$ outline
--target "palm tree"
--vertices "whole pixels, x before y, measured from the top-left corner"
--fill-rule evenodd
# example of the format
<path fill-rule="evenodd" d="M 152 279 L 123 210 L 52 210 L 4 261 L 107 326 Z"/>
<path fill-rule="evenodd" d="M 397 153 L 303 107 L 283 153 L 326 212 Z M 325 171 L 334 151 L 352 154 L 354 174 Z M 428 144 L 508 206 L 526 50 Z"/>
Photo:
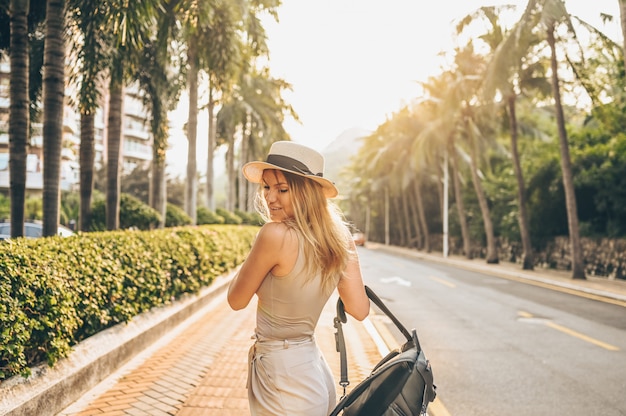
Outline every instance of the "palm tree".
<path fill-rule="evenodd" d="M 218 140 L 218 121 L 214 115 L 216 93 L 220 91 L 222 98 L 220 105 L 225 106 L 227 100 L 231 100 L 229 110 L 225 110 L 221 117 L 217 116 L 222 122 L 227 119 L 236 124 L 228 127 L 222 126 L 222 131 L 229 130 L 228 136 L 227 164 L 231 169 L 227 204 L 234 209 L 235 199 L 236 180 L 233 173 L 235 168 L 235 148 L 234 137 L 236 125 L 243 126 L 246 122 L 239 113 L 235 116 L 233 97 L 245 100 L 251 96 L 242 90 L 246 88 L 243 84 L 234 86 L 236 82 L 245 82 L 246 74 L 254 73 L 256 57 L 267 54 L 266 35 L 257 15 L 265 11 L 275 16 L 275 10 L 281 2 L 274 0 L 256 1 L 240 0 L 235 2 L 227 3 L 216 2 L 213 6 L 213 13 L 199 33 L 202 47 L 199 51 L 200 69 L 207 70 L 209 81 L 209 142 L 207 160 L 207 176 L 206 203 L 209 208 L 213 205 L 213 159 Z M 252 134 L 242 140 L 243 150 L 240 155 L 243 161 L 247 156 L 247 147 L 254 134 L 253 130 L 247 130 Z M 252 112 L 248 121 L 255 123 L 258 119 Z M 189 152 L 190 163 L 192 156 Z M 275 140 L 281 139 L 277 136 Z"/>
<path fill-rule="evenodd" d="M 623 52 L 624 67 L 626 68 L 626 1 L 622 0 L 617 0 L 619 4 L 620 11 L 620 15 L 621 27 L 623 38 L 623 42 L 622 46 Z"/>
<path fill-rule="evenodd" d="M 178 21 L 177 8 L 181 0 L 169 0 L 163 6 L 162 12 L 158 16 L 154 30 L 157 35 L 148 41 L 139 57 L 137 71 L 133 78 L 137 80 L 140 88 L 143 92 L 143 103 L 150 116 L 150 126 L 153 140 L 152 153 L 151 176 L 149 199 L 150 206 L 156 209 L 161 215 L 160 227 L 165 227 L 166 211 L 166 192 L 165 157 L 169 130 L 167 113 L 176 106 L 182 87 L 182 76 L 180 71 L 182 63 L 177 59 L 181 54 L 177 47 L 180 35 L 177 25 Z"/>
<path fill-rule="evenodd" d="M 152 153 L 151 176 L 149 199 L 150 206 L 154 208 L 161 214 L 160 227 L 165 227 L 166 206 L 165 156 L 169 134 L 167 112 L 173 108 L 181 86 L 169 72 L 167 57 L 167 50 L 160 49 L 156 42 L 150 42 L 146 47 L 140 61 L 136 77 L 143 93 L 144 105 L 150 116 L 150 124 L 153 140 Z"/>
<path fill-rule="evenodd" d="M 236 87 L 226 94 L 222 107 L 217 116 L 217 126 L 218 136 L 223 138 L 228 146 L 226 157 L 226 169 L 228 180 L 227 209 L 234 210 L 237 206 L 237 182 L 244 185 L 240 188 L 239 201 L 239 208 L 245 210 L 249 208 L 246 204 L 246 182 L 241 180 L 238 173 L 239 169 L 236 165 L 236 134 L 241 131 L 240 164 L 262 156 L 273 141 L 290 139 L 283 127 L 284 114 L 289 111 L 293 117 L 297 117 L 290 106 L 285 103 L 281 96 L 283 90 L 292 87 L 281 79 L 272 79 L 267 70 L 258 71 L 251 68 L 252 73 L 242 74 L 241 79 Z"/>
<path fill-rule="evenodd" d="M 453 187 L 459 222 L 461 229 L 464 254 L 468 259 L 472 259 L 470 234 L 462 197 L 459 165 L 458 160 L 458 148 L 456 141 L 458 133 L 457 120 L 459 116 L 459 99 L 456 94 L 458 90 L 457 84 L 460 82 L 452 71 L 446 71 L 438 77 L 430 77 L 428 81 L 422 84 L 428 96 L 427 100 L 420 104 L 420 108 L 425 118 L 425 127 L 418 135 L 414 145 L 413 153 L 421 157 L 427 165 L 437 164 L 441 160 L 449 160 L 452 170 Z M 447 255 L 447 224 L 444 217 L 444 255 Z M 445 179 L 448 170 L 447 163 L 444 163 L 440 171 Z M 447 203 L 442 202 L 442 213 L 445 217 L 448 210 Z M 444 186 L 444 202 L 447 194 L 447 180 L 441 180 Z"/>
<path fill-rule="evenodd" d="M 187 178 L 185 192 L 185 211 L 192 220 L 192 224 L 196 224 L 197 194 L 197 163 L 196 159 L 197 147 L 197 126 L 198 104 L 198 73 L 199 69 L 198 56 L 198 37 L 192 34 L 188 43 L 187 58 L 189 67 L 188 72 L 187 83 L 189 91 L 188 118 L 186 131 L 188 144 L 187 165 Z"/>
<path fill-rule="evenodd" d="M 30 126 L 29 111 L 30 104 L 29 95 L 29 45 L 28 24 L 29 2 L 20 0 L 11 0 L 10 7 L 11 20 L 10 25 L 11 37 L 10 58 L 11 62 L 10 85 L 10 105 L 9 126 L 10 162 L 11 237 L 19 237 L 24 235 L 24 222 L 27 146 Z"/>
<path fill-rule="evenodd" d="M 522 47 L 519 42 L 512 42 L 512 35 L 504 40 L 504 31 L 499 22 L 499 17 L 503 11 L 511 6 L 502 7 L 482 7 L 462 21 L 457 27 L 457 32 L 461 32 L 467 24 L 476 19 L 485 18 L 489 21 L 491 30 L 481 37 L 488 45 L 493 55 L 485 73 L 483 81 L 484 94 L 491 100 L 496 90 L 500 91 L 503 96 L 503 101 L 508 115 L 512 157 L 514 170 L 517 182 L 518 205 L 519 211 L 518 219 L 523 250 L 522 259 L 522 269 L 531 271 L 534 267 L 533 254 L 525 193 L 525 188 L 518 147 L 518 123 L 516 111 L 516 99 L 518 94 L 515 90 L 515 84 L 521 89 L 532 87 L 546 86 L 545 77 L 536 77 L 536 73 L 543 73 L 541 64 L 527 65 L 522 69 L 522 57 L 517 51 L 521 49 L 526 50 L 532 39 L 525 39 L 526 48 Z"/>
<path fill-rule="evenodd" d="M 114 48 L 109 70 L 109 111 L 107 123 L 107 157 L 106 216 L 106 225 L 108 230 L 119 229 L 120 180 L 123 106 L 125 84 L 130 77 L 135 74 L 139 59 L 144 47 L 149 41 L 149 37 L 154 29 L 154 18 L 160 12 L 161 0 L 153 0 L 133 3 L 133 7 L 129 7 L 126 0 L 117 0 L 109 3 L 109 18 L 108 25 L 113 28 L 114 42 Z"/>
<path fill-rule="evenodd" d="M 248 133 L 242 136 L 239 168 L 248 161 L 260 158 L 273 141 L 291 139 L 284 129 L 283 124 L 285 113 L 290 113 L 294 119 L 298 119 L 292 107 L 286 103 L 282 97 L 283 90 L 290 89 L 291 85 L 280 79 L 271 78 L 267 69 L 259 72 L 255 71 L 251 75 L 246 77 L 241 89 L 244 107 L 244 117 L 243 131 Z M 239 207 L 242 211 L 251 209 L 251 205 L 245 202 L 251 202 L 251 198 L 246 197 L 251 194 L 248 190 L 249 183 L 242 178 L 241 169 L 237 169 L 240 173 L 239 182 Z"/>
<path fill-rule="evenodd" d="M 561 155 L 561 165 L 568 217 L 568 227 L 570 235 L 570 242 L 572 250 L 572 278 L 577 279 L 585 279 L 584 258 L 580 236 L 579 225 L 570 154 L 569 153 L 569 147 L 561 98 L 558 73 L 558 66 L 556 52 L 554 32 L 555 28 L 555 21 L 548 22 L 547 29 L 547 38 L 551 53 L 552 82 Z"/>
<path fill-rule="evenodd" d="M 214 193 L 214 158 L 217 147 L 224 143 L 218 143 L 216 125 L 216 106 L 220 106 L 222 93 L 230 89 L 232 84 L 236 80 L 241 60 L 241 51 L 243 47 L 237 29 L 243 19 L 242 15 L 245 2 L 236 2 L 234 3 L 221 3 L 217 4 L 212 15 L 211 24 L 204 28 L 201 36 L 203 40 L 200 50 L 200 66 L 208 74 L 208 101 L 207 105 L 208 119 L 208 134 L 205 206 L 211 210 L 215 210 Z"/>
<path fill-rule="evenodd" d="M 482 217 L 487 246 L 486 261 L 491 264 L 499 262 L 496 246 L 495 234 L 489 206 L 480 175 L 480 155 L 485 154 L 482 150 L 487 144 L 490 137 L 483 132 L 488 130 L 489 117 L 480 117 L 485 113 L 490 114 L 490 110 L 483 105 L 477 97 L 477 88 L 480 82 L 480 76 L 484 69 L 485 63 L 482 57 L 475 53 L 472 41 L 471 42 L 462 49 L 458 49 L 455 56 L 456 72 L 458 81 L 456 85 L 460 106 L 460 113 L 458 137 L 464 140 L 469 153 L 470 171 L 475 192 L 478 199 Z"/>
<path fill-rule="evenodd" d="M 197 133 L 199 72 L 202 68 L 202 63 L 204 48 L 215 48 L 215 52 L 227 60 L 231 58 L 227 50 L 222 49 L 218 38 L 214 39 L 202 37 L 211 33 L 211 12 L 221 7 L 229 7 L 229 4 L 212 1 L 189 0 L 180 2 L 178 9 L 181 16 L 181 23 L 183 34 L 187 48 L 186 52 L 188 100 L 188 118 L 186 128 L 188 144 L 185 196 L 185 210 L 195 225 L 196 219 L 198 184 L 197 159 Z"/>
<path fill-rule="evenodd" d="M 61 152 L 63 132 L 63 121 L 65 81 L 65 35 L 66 7 L 65 0 L 48 0 L 46 10 L 46 26 L 44 56 L 43 91 L 43 105 L 44 109 L 43 122 L 43 150 L 44 154 L 43 179 L 43 236 L 54 236 L 58 232 L 60 196 L 60 174 Z"/>
<path fill-rule="evenodd" d="M 77 51 L 77 59 L 81 63 L 77 66 L 79 73 L 73 75 L 80 80 L 78 107 L 80 115 L 80 144 L 79 153 L 80 175 L 80 205 L 78 229 L 84 231 L 91 230 L 91 204 L 94 181 L 95 137 L 95 115 L 101 99 L 101 77 L 108 65 L 109 59 L 107 45 L 111 45 L 112 41 L 109 32 L 103 29 L 107 23 L 108 11 L 104 3 L 91 0 L 72 0 L 72 9 L 79 12 L 71 15 L 79 32 L 80 41 L 74 41 L 73 49 Z"/>
<path fill-rule="evenodd" d="M 557 57 L 555 32 L 557 25 L 564 24 L 570 34 L 575 38 L 575 32 L 569 15 L 562 0 L 530 0 L 519 24 L 519 29 L 510 35 L 516 36 L 516 40 L 524 39 L 534 29 L 539 29 L 541 33 L 545 35 L 550 50 L 551 74 L 552 89 L 554 101 L 561 156 L 561 167 L 563 184 L 565 192 L 569 235 L 572 254 L 572 279 L 585 279 L 584 260 L 580 235 L 575 192 L 568 140 L 561 101 L 560 82 Z"/>

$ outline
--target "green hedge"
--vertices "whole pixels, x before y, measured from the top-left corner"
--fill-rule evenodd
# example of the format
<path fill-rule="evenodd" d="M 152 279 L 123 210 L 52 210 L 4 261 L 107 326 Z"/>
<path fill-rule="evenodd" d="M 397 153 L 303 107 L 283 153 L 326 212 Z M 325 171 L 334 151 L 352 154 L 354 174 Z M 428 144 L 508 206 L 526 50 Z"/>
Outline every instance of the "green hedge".
<path fill-rule="evenodd" d="M 156 306 L 165 304 L 185 293 L 195 293 L 212 282 L 214 278 L 236 267 L 246 256 L 258 228 L 250 226 L 211 225 L 207 226 L 171 228 L 149 231 L 122 231 L 86 233 L 67 238 L 55 237 L 30 240 L 26 239 L 7 240 L 0 244 L 0 380 L 16 374 L 28 375 L 31 367 L 42 362 L 52 365 L 60 358 L 67 356 L 73 345 L 98 332 L 121 322 L 127 322 L 134 316 Z"/>

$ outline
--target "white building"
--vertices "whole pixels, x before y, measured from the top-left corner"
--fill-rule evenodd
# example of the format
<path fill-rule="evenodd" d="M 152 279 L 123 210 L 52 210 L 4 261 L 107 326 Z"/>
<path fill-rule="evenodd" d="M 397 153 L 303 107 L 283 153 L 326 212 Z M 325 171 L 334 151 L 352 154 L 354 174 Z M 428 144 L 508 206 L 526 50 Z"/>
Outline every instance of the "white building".
<path fill-rule="evenodd" d="M 152 159 L 151 137 L 146 112 L 143 107 L 137 88 L 129 88 L 125 96 L 124 108 L 124 118 L 122 122 L 123 140 L 122 156 L 123 164 L 123 173 L 130 173 L 136 166 L 149 164 Z M 79 178 L 80 115 L 70 106 L 66 105 L 64 110 L 63 127 L 63 140 L 61 156 L 61 189 L 67 191 L 78 190 Z M 0 62 L 0 192 L 8 194 L 10 181 L 9 174 L 9 111 L 10 99 L 9 86 L 10 66 L 8 60 L 4 59 Z M 41 123 L 32 123 L 33 132 L 28 148 L 26 194 L 40 194 L 43 188 L 43 140 Z M 103 165 L 106 155 L 106 128 L 108 96 L 105 91 L 103 95 L 103 106 L 96 112 L 95 131 L 95 166 L 97 170 Z"/>

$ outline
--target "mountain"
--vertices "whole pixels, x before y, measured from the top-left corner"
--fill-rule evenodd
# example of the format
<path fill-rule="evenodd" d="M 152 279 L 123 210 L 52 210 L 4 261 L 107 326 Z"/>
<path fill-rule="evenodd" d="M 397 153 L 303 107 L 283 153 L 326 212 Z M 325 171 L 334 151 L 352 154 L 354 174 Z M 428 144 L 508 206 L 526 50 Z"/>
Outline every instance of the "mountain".
<path fill-rule="evenodd" d="M 370 135 L 371 131 L 359 128 L 352 128 L 343 132 L 321 151 L 325 158 L 325 176 L 332 180 L 338 185 L 340 192 L 346 191 L 341 185 L 341 181 L 340 173 L 343 168 L 350 164 L 351 158 L 357 154 L 362 144 L 362 139 Z"/>

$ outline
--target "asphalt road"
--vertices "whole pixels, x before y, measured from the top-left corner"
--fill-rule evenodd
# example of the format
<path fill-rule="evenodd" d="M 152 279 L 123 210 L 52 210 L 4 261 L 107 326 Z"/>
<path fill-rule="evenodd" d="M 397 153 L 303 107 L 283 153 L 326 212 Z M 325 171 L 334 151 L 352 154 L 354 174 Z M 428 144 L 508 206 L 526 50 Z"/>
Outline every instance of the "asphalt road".
<path fill-rule="evenodd" d="M 624 307 L 532 285 L 425 261 L 403 257 L 365 248 L 359 248 L 365 283 L 373 289 L 407 328 L 416 328 L 423 348 L 432 365 L 438 392 L 438 398 L 451 416 L 530 416 L 587 415 L 609 416 L 626 415 L 626 311 Z M 401 337 L 397 331 L 390 329 L 400 342 Z"/>

